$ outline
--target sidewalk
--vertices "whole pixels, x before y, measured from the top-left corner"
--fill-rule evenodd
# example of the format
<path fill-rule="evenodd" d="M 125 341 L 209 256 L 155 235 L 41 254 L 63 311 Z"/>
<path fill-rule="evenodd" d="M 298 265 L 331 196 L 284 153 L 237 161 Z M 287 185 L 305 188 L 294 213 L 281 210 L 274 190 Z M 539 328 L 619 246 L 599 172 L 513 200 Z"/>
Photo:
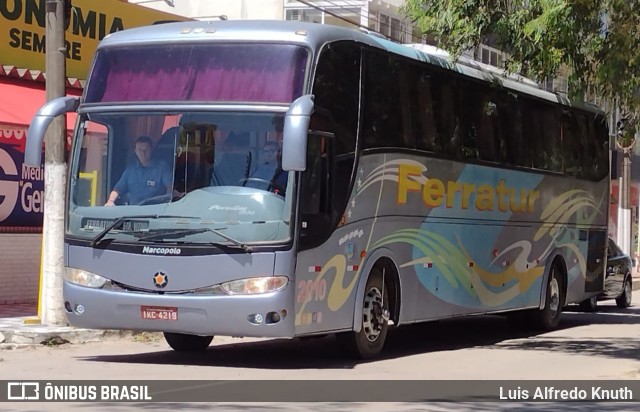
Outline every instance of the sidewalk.
<path fill-rule="evenodd" d="M 68 343 L 83 343 L 119 339 L 136 335 L 139 332 L 131 331 L 97 330 L 83 329 L 67 326 L 51 326 L 41 325 L 37 317 L 37 304 L 11 304 L 9 305 L 0 305 L 0 350 L 22 348 L 42 345 L 53 346 Z"/>

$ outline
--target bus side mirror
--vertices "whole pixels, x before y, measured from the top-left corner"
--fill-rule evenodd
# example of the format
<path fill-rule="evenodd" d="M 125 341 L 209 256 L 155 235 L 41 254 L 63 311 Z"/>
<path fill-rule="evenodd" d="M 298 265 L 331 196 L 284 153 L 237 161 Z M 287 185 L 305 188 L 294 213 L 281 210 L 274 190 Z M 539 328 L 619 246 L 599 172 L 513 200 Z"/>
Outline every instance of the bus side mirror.
<path fill-rule="evenodd" d="M 305 95 L 300 97 L 293 102 L 285 115 L 283 134 L 282 161 L 282 169 L 285 171 L 302 171 L 306 170 L 306 162 L 307 140 L 310 118 L 314 110 L 314 95 Z"/>
<path fill-rule="evenodd" d="M 75 96 L 66 96 L 54 99 L 42 106 L 35 115 L 29 127 L 27 134 L 27 139 L 25 151 L 25 163 L 30 166 L 37 167 L 41 167 L 42 144 L 44 140 L 45 134 L 50 124 L 56 117 L 66 113 L 76 111 L 79 105 L 80 98 Z"/>

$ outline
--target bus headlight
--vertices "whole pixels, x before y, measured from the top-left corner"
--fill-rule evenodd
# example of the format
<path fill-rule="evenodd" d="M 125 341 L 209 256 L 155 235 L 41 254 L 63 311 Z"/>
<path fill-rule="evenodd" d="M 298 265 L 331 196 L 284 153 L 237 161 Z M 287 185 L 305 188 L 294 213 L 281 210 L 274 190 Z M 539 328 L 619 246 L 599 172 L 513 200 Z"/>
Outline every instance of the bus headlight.
<path fill-rule="evenodd" d="M 269 277 L 260 277 L 241 279 L 223 283 L 220 285 L 227 294 L 236 295 L 260 294 L 274 292 L 281 290 L 288 284 L 288 278 L 285 276 L 271 276 Z"/>
<path fill-rule="evenodd" d="M 108 279 L 90 272 L 78 269 L 66 267 L 65 270 L 64 279 L 69 282 L 82 286 L 93 288 L 102 288 L 108 281 Z"/>
<path fill-rule="evenodd" d="M 214 286 L 209 286 L 193 290 L 192 293 L 196 295 L 225 295 L 227 294 L 225 290 L 220 286 L 222 285 L 212 285 Z"/>

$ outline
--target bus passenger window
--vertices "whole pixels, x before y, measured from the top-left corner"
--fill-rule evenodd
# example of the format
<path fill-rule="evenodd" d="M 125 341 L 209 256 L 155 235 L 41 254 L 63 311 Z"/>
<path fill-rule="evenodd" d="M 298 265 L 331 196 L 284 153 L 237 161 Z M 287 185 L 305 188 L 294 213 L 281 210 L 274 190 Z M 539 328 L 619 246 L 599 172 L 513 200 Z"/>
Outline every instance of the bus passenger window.
<path fill-rule="evenodd" d="M 459 106 L 456 81 L 452 79 L 443 79 L 440 89 L 439 103 L 436 118 L 438 122 L 439 134 L 444 154 L 451 159 L 459 159 L 461 155 L 462 133 L 463 133 L 459 115 Z"/>
<path fill-rule="evenodd" d="M 367 67 L 365 75 L 365 88 L 363 118 L 363 140 L 365 149 L 386 147 L 413 148 L 413 138 L 405 128 L 409 123 L 409 111 L 411 106 L 407 97 L 407 92 L 402 90 L 403 86 L 407 88 L 406 82 L 401 81 L 402 75 L 406 76 L 408 71 L 403 62 L 394 57 L 372 52 L 367 57 Z"/>
<path fill-rule="evenodd" d="M 530 145 L 526 144 L 523 138 L 522 121 L 522 107 L 521 99 L 516 95 L 511 93 L 502 99 L 500 105 L 499 130 L 501 149 L 501 155 L 507 164 L 524 167 L 531 167 L 531 162 L 530 158 L 531 152 L 529 148 Z"/>
<path fill-rule="evenodd" d="M 563 113 L 562 120 L 562 133 L 561 137 L 563 168 L 564 173 L 573 176 L 579 177 L 583 175 L 582 163 L 576 154 L 588 148 L 583 147 L 586 140 L 586 131 L 581 125 L 583 118 L 582 116 L 575 116 L 568 113 Z"/>
<path fill-rule="evenodd" d="M 523 106 L 523 110 L 528 115 L 523 117 L 525 124 L 523 128 L 524 140 L 531 143 L 532 167 L 539 169 L 557 172 L 562 172 L 562 166 L 561 137 L 560 133 L 561 129 L 558 117 L 555 110 L 547 106 L 531 100 L 529 100 Z"/>
<path fill-rule="evenodd" d="M 609 152 L 608 127 L 606 119 L 599 117 L 592 117 L 587 120 L 590 122 L 589 133 L 589 141 L 591 142 L 593 155 L 593 162 L 591 165 L 591 172 L 590 179 L 599 180 L 605 177 L 609 171 L 608 169 L 609 163 Z M 602 140 L 598 140 L 597 136 L 602 136 Z"/>
<path fill-rule="evenodd" d="M 434 98 L 433 91 L 434 87 L 432 85 L 430 73 L 422 73 L 418 76 L 417 89 L 417 117 L 416 117 L 418 132 L 417 130 L 416 148 L 423 150 L 435 152 L 439 150 L 437 143 L 437 134 L 436 121 L 434 107 Z"/>

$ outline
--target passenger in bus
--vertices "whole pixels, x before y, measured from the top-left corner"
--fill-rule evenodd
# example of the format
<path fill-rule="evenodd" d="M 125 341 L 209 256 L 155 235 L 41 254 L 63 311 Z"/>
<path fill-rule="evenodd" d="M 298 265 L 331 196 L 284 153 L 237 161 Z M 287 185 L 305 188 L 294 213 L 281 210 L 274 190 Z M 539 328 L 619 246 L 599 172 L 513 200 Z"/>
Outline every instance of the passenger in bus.
<path fill-rule="evenodd" d="M 219 149 L 216 145 L 216 151 L 220 152 L 221 154 L 219 159 L 214 160 L 210 185 L 213 186 L 234 186 L 241 185 L 249 177 L 252 154 L 249 150 L 249 144 L 250 136 L 248 132 L 236 132 L 232 131 L 227 133 L 222 145 Z"/>
<path fill-rule="evenodd" d="M 135 150 L 136 160 L 127 166 L 119 180 L 114 187 L 108 198 L 105 206 L 114 206 L 117 199 L 127 194 L 129 198 L 128 203 L 133 205 L 140 204 L 151 198 L 163 195 L 172 192 L 172 188 L 173 178 L 171 169 L 165 162 L 153 159 L 152 155 L 153 151 L 153 142 L 149 136 L 139 136 L 135 142 Z"/>

